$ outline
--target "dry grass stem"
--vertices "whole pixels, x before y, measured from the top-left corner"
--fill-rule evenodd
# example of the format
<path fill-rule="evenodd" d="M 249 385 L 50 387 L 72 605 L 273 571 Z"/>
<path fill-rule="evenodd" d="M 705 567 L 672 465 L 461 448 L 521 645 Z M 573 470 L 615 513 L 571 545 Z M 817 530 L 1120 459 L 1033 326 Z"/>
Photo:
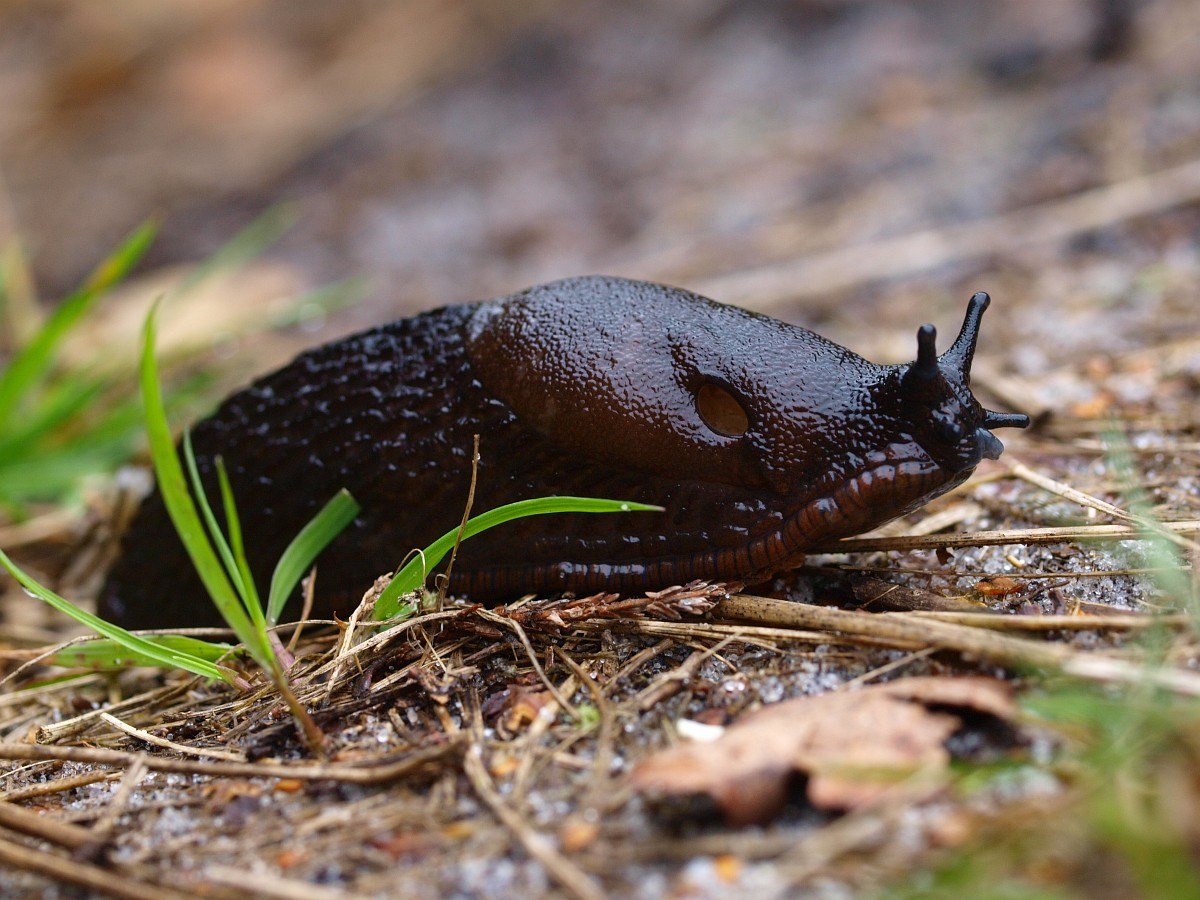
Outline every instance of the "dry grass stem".
<path fill-rule="evenodd" d="M 0 863 L 15 869 L 40 873 L 50 878 L 123 900 L 174 900 L 196 896 L 190 892 L 183 892 L 157 884 L 138 882 L 125 875 L 109 871 L 99 866 L 47 851 L 28 847 L 0 836 Z"/>
<path fill-rule="evenodd" d="M 1144 528 L 1120 525 L 1093 525 L 1015 529 L 1000 529 L 991 531 L 881 538 L 847 538 L 830 545 L 814 549 L 812 553 L 852 553 L 882 551 L 931 550 L 939 549 L 1030 544 L 1055 544 L 1094 541 L 1120 541 L 1144 539 L 1146 535 Z M 1200 534 L 1200 520 L 1159 522 L 1155 529 L 1179 536 L 1192 536 Z"/>
<path fill-rule="evenodd" d="M 194 747 L 183 745 L 155 735 L 132 726 L 106 712 L 101 712 L 99 717 L 106 723 L 124 733 L 152 745 L 179 753 L 185 756 L 198 756 L 237 762 L 245 762 L 245 757 L 240 754 L 213 748 Z"/>
<path fill-rule="evenodd" d="M 737 595 L 719 603 L 716 613 L 720 616 L 781 626 L 794 625 L 803 628 L 819 628 L 850 637 L 865 637 L 892 642 L 900 649 L 914 649 L 932 646 L 959 653 L 970 659 L 986 661 L 1010 667 L 1046 668 L 1093 680 L 1155 685 L 1186 694 L 1200 696 L 1200 675 L 1191 672 L 1151 668 L 1108 654 L 1082 652 L 1064 644 L 1050 644 L 996 634 L 981 629 L 908 615 L 898 616 L 865 613 L 789 602 L 747 595 Z"/>
<path fill-rule="evenodd" d="M 555 849 L 549 839 L 535 831 L 522 816 L 506 804 L 496 789 L 482 761 L 481 748 L 473 744 L 464 756 L 464 770 L 476 793 L 492 812 L 513 834 L 529 854 L 540 862 L 551 876 L 568 894 L 581 900 L 603 900 L 608 896 L 598 883 Z"/>
<path fill-rule="evenodd" d="M 258 777 L 305 780 L 326 780 L 365 785 L 379 784 L 414 775 L 429 767 L 435 768 L 456 756 L 461 750 L 460 742 L 452 740 L 438 746 L 414 751 L 396 760 L 365 765 L 317 764 L 241 763 L 167 759 L 122 751 L 98 748 L 31 744 L 0 743 L 0 759 L 41 760 L 56 760 L 128 767 L 136 758 L 143 758 L 147 769 L 182 774 L 233 778 Z"/>

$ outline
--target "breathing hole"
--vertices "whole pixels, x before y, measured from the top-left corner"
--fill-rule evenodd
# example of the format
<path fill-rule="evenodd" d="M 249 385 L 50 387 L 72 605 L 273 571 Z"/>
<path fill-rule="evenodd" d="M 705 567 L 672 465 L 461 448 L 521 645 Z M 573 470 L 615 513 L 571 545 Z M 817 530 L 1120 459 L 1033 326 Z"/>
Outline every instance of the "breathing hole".
<path fill-rule="evenodd" d="M 737 399 L 730 393 L 717 385 L 709 383 L 700 387 L 696 395 L 696 407 L 706 425 L 716 433 L 730 437 L 739 437 L 745 434 L 749 427 L 749 420 L 745 411 Z"/>

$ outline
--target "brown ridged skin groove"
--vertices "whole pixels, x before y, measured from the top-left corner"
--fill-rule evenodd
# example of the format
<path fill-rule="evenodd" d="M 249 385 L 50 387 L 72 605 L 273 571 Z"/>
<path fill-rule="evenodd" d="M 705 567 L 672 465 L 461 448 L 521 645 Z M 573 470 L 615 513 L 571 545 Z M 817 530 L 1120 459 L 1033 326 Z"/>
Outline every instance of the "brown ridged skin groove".
<path fill-rule="evenodd" d="M 340 488 L 347 487 L 363 507 L 358 519 L 319 557 L 315 616 L 348 615 L 375 578 L 458 523 L 467 497 L 473 435 L 481 436 L 475 513 L 517 500 L 550 495 L 597 496 L 662 505 L 662 513 L 539 516 L 498 527 L 462 545 L 450 589 L 485 603 L 533 592 L 652 589 L 693 579 L 759 579 L 796 563 L 813 543 L 860 532 L 909 511 L 967 477 L 981 455 L 977 434 L 985 414 L 969 393 L 965 365 L 908 388 L 909 366 L 878 366 L 805 329 L 661 285 L 598 276 L 555 282 L 483 304 L 446 307 L 316 348 L 229 398 L 193 431 L 193 444 L 210 497 L 215 497 L 214 458 L 223 457 L 238 502 L 252 570 L 264 591 L 276 559 L 303 524 Z M 101 595 L 101 612 L 124 625 L 144 628 L 215 624 L 215 616 L 155 493 L 144 502 Z M 745 433 L 714 432 L 697 409 L 697 394 L 708 383 L 743 407 Z M 962 433 L 946 435 L 947 417 Z"/>

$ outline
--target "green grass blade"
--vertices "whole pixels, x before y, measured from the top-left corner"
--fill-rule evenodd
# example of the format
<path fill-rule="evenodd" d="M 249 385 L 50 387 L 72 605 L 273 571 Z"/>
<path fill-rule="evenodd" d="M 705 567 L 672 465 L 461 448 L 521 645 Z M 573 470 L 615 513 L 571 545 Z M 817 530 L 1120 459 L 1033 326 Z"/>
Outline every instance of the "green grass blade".
<path fill-rule="evenodd" d="M 0 434 L 0 466 L 17 461 L 32 454 L 40 455 L 46 442 L 54 437 L 57 429 L 65 428 L 73 418 L 84 414 L 95 405 L 108 386 L 101 380 L 82 377 L 65 377 L 53 381 L 40 395 L 36 404 L 22 410 L 22 415 Z"/>
<path fill-rule="evenodd" d="M 247 612 L 264 645 L 269 640 L 266 629 L 266 623 L 260 597 L 246 556 L 239 516 L 228 475 L 222 458 L 217 456 L 215 462 L 233 557 L 242 588 L 240 593 Z"/>
<path fill-rule="evenodd" d="M 515 502 L 486 512 L 468 521 L 462 535 L 463 541 L 490 528 L 513 520 L 530 516 L 560 513 L 616 513 L 638 511 L 663 511 L 661 507 L 626 501 L 564 496 L 539 498 Z M 376 619 L 388 619 L 400 611 L 399 597 L 421 587 L 429 573 L 454 546 L 460 529 L 456 528 L 449 531 L 419 554 L 400 570 L 385 589 L 376 604 L 374 615 Z"/>
<path fill-rule="evenodd" d="M 98 443 L 57 449 L 53 453 L 31 454 L 28 458 L 0 465 L 0 496 L 14 503 L 62 498 L 86 476 L 101 471 L 110 471 L 128 457 L 128 444 Z"/>
<path fill-rule="evenodd" d="M 156 305 L 148 316 L 144 327 L 143 348 L 140 370 L 140 382 L 145 409 L 147 434 L 159 489 L 172 522 L 215 606 L 230 627 L 260 665 L 274 671 L 275 660 L 270 648 L 262 643 L 208 538 L 206 531 L 188 488 L 166 417 L 154 354 L 157 310 Z"/>
<path fill-rule="evenodd" d="M 350 306 L 371 293 L 370 285 L 366 280 L 358 277 L 352 277 L 334 283 L 316 288 L 296 298 L 288 304 L 286 309 L 270 320 L 269 325 L 273 328 L 289 328 L 309 322 L 315 318 L 322 317 Z"/>
<path fill-rule="evenodd" d="M 325 547 L 353 521 L 361 507 L 344 488 L 336 494 L 290 543 L 280 558 L 273 573 L 268 597 L 267 620 L 272 625 L 277 624 L 287 601 L 296 586 Z"/>
<path fill-rule="evenodd" d="M 179 293 L 185 292 L 220 270 L 240 267 L 260 255 L 292 227 L 295 220 L 294 208 L 286 204 L 279 204 L 268 209 L 235 235 L 210 256 L 191 271 L 178 288 Z"/>
<path fill-rule="evenodd" d="M 62 302 L 28 343 L 16 353 L 8 366 L 0 375 L 0 431 L 6 429 L 18 404 L 51 366 L 53 352 L 72 327 L 76 325 L 98 297 L 127 275 L 148 249 L 155 235 L 155 226 L 145 224 L 133 232 L 108 259 L 103 262 L 77 291 Z"/>
<path fill-rule="evenodd" d="M 4 552 L 0 550 L 0 564 L 28 591 L 51 606 L 94 631 L 104 636 L 157 665 L 178 668 L 203 677 L 232 681 L 232 672 L 191 654 L 152 642 L 148 638 L 139 637 L 84 610 L 40 584 L 17 566 Z"/>
<path fill-rule="evenodd" d="M 48 662 L 65 667 L 112 668 L 128 666 L 159 666 L 161 663 L 108 638 L 99 638 L 67 647 L 50 657 Z M 210 642 L 182 635 L 145 636 L 146 640 L 168 651 L 185 654 L 214 664 L 235 654 L 238 648 L 222 643 Z"/>
<path fill-rule="evenodd" d="M 196 505 L 206 526 L 211 544 L 216 551 L 224 566 L 226 574 L 238 595 L 244 597 L 246 592 L 241 573 L 230 544 L 221 530 L 207 497 L 198 469 L 189 431 L 185 431 L 181 441 L 187 476 Z"/>

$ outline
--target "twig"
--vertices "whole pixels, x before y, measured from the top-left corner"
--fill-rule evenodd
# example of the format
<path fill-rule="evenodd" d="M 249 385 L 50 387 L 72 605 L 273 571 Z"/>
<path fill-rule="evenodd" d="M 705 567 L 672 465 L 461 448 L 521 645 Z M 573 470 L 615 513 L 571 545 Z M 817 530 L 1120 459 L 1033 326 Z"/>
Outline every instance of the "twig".
<path fill-rule="evenodd" d="M 179 760 L 108 749 L 4 742 L 0 744 L 0 759 L 25 760 L 59 760 L 106 765 L 128 766 L 141 755 L 150 770 L 219 777 L 262 777 L 307 780 L 327 780 L 366 785 L 379 784 L 399 779 L 432 764 L 441 762 L 461 752 L 461 741 L 449 741 L 442 745 L 417 751 L 401 759 L 390 762 L 359 766 L 333 764 L 321 765 L 291 765 L 272 763 L 236 763 L 219 761 Z"/>
<path fill-rule="evenodd" d="M 480 457 L 480 436 L 476 433 L 473 437 L 473 448 L 468 496 L 452 550 L 438 590 L 438 610 L 444 604 L 453 568 L 474 502 Z"/>
<path fill-rule="evenodd" d="M 7 802 L 12 803 L 45 796 L 85 786 L 102 781 L 111 780 L 119 776 L 115 773 L 103 771 L 92 771 L 79 773 L 47 782 L 33 783 L 24 787 L 3 792 L 0 796 L 0 802 Z"/>
<path fill-rule="evenodd" d="M 632 701 L 640 711 L 646 711 L 678 693 L 694 678 L 700 667 L 705 661 L 734 640 L 733 635 L 724 638 L 711 648 L 695 651 L 682 663 L 673 669 L 661 675 L 653 682 L 637 694 Z"/>
<path fill-rule="evenodd" d="M 193 747 L 177 743 L 137 728 L 106 712 L 100 712 L 100 718 L 106 723 L 124 733 L 150 744 L 189 756 L 201 756 L 236 762 L 244 762 L 244 756 L 228 751 L 213 748 Z"/>
<path fill-rule="evenodd" d="M 313 608 L 315 597 L 315 588 L 318 571 L 315 563 L 302 583 L 303 596 L 301 613 L 286 647 L 288 654 L 294 654 L 302 633 Z"/>
<path fill-rule="evenodd" d="M 110 872 L 93 864 L 68 858 L 52 852 L 32 848 L 0 837 L 0 862 L 15 869 L 36 872 L 58 882 L 64 882 L 76 885 L 114 897 L 132 900 L 169 900 L 194 896 L 159 885 L 134 881 L 127 876 Z"/>
<path fill-rule="evenodd" d="M 90 844 L 80 848 L 76 856 L 96 860 L 100 858 L 105 848 L 111 840 L 119 818 L 125 812 L 134 790 L 147 774 L 144 756 L 139 756 L 125 772 L 115 795 L 104 808 L 99 818 L 94 824 L 92 830 L 93 840 Z"/>
<path fill-rule="evenodd" d="M 519 762 L 511 781 L 509 797 L 511 802 L 515 803 L 525 796 L 532 781 L 533 769 L 538 760 L 536 751 L 541 741 L 557 719 L 561 705 L 553 699 L 537 711 L 534 719 L 521 739 L 521 744 L 527 751 L 518 754 Z M 579 686 L 575 674 L 570 674 L 558 688 L 558 695 L 569 695 L 574 693 Z M 481 730 L 477 730 L 477 734 L 482 734 Z"/>
<path fill-rule="evenodd" d="M 128 710 L 147 711 L 157 703 L 167 702 L 185 693 L 193 682 L 189 680 L 185 682 L 153 689 L 108 706 L 106 709 L 91 710 L 80 715 L 60 722 L 42 726 L 38 732 L 38 737 L 41 742 L 50 743 L 64 738 L 76 736 L 88 730 L 103 713 L 115 714 Z"/>
<path fill-rule="evenodd" d="M 1155 627 L 1190 627 L 1194 622 L 1188 614 L 1172 614 L 1150 615 L 1140 613 L 1093 615 L 1016 615 L 981 612 L 964 613 L 948 612 L 912 612 L 911 617 L 999 631 L 1043 632 L 1056 630 L 1075 631 L 1106 630 L 1142 630 Z"/>
<path fill-rule="evenodd" d="M 1006 666 L 1054 669 L 1083 678 L 1100 681 L 1150 684 L 1186 694 L 1200 696 L 1200 675 L 1187 671 L 1140 666 L 1125 659 L 1106 654 L 1081 652 L 1064 645 L 1047 644 L 913 615 L 897 616 L 856 612 L 747 595 L 736 595 L 720 602 L 715 614 L 780 626 L 793 625 L 804 628 L 818 628 L 850 636 L 863 636 L 891 641 L 904 650 L 932 646 Z"/>
<path fill-rule="evenodd" d="M 938 651 L 936 647 L 929 647 L 909 653 L 900 658 L 873 669 L 842 684 L 837 690 L 849 690 L 867 683 L 883 675 L 927 657 Z"/>
<path fill-rule="evenodd" d="M 563 651 L 558 649 L 557 655 L 589 692 L 595 702 L 600 721 L 600 728 L 593 760 L 591 780 L 584 805 L 595 808 L 599 805 L 601 794 L 608 786 L 614 754 L 613 750 L 616 724 L 616 708 L 593 677 L 585 671 L 583 667 Z"/>
<path fill-rule="evenodd" d="M 632 674 L 644 665 L 675 645 L 674 641 L 664 639 L 649 647 L 643 649 L 629 659 L 623 667 L 602 687 L 606 695 L 614 690 L 621 680 Z"/>
<path fill-rule="evenodd" d="M 281 900 L 350 900 L 363 895 L 339 889 L 327 888 L 293 879 L 283 878 L 276 874 L 258 873 L 242 868 L 217 865 L 206 865 L 203 870 L 204 878 L 214 883 L 234 888 L 252 897 L 277 898 Z"/>
<path fill-rule="evenodd" d="M 569 894 L 584 900 L 604 900 L 607 895 L 595 881 L 554 848 L 546 838 L 532 829 L 522 817 L 505 803 L 495 787 L 483 763 L 481 749 L 476 743 L 467 749 L 464 759 L 464 770 L 476 793 L 503 825 L 510 830 L 525 848 Z"/>
<path fill-rule="evenodd" d="M 10 551 L 14 548 L 39 542 L 60 534 L 66 531 L 80 519 L 79 513 L 69 506 L 65 507 L 19 523 L 0 527 L 0 546 Z"/>
<path fill-rule="evenodd" d="M 1139 525 L 1143 530 L 1155 533 L 1161 533 L 1164 538 L 1183 548 L 1193 550 L 1200 548 L 1200 544 L 1176 533 L 1160 529 L 1161 523 L 1130 512 L 1063 483 L 1041 474 L 1018 462 L 1010 466 L 1010 472 L 1016 477 L 1049 492 L 1068 500 L 1104 513 L 1118 519 Z"/>
<path fill-rule="evenodd" d="M 297 731 L 307 749 L 317 757 L 322 758 L 326 755 L 326 741 L 324 733 L 317 724 L 309 711 L 297 697 L 290 684 L 287 673 L 277 666 L 275 671 L 271 672 L 273 682 L 280 696 L 291 713 L 297 727 Z"/>
<path fill-rule="evenodd" d="M 848 538 L 814 549 L 811 553 L 848 553 L 990 546 L 1013 544 L 1052 544 L 1091 540 L 1116 541 L 1146 539 L 1145 529 L 1122 525 L 1095 525 L 1001 530 L 879 538 Z M 1155 528 L 1178 535 L 1193 536 L 1200 533 L 1200 520 L 1157 523 Z"/>
<path fill-rule="evenodd" d="M 93 835 L 89 829 L 55 819 L 49 815 L 32 812 L 5 801 L 0 801 L 0 825 L 21 833 L 57 844 L 65 848 L 73 850 L 91 844 Z"/>

